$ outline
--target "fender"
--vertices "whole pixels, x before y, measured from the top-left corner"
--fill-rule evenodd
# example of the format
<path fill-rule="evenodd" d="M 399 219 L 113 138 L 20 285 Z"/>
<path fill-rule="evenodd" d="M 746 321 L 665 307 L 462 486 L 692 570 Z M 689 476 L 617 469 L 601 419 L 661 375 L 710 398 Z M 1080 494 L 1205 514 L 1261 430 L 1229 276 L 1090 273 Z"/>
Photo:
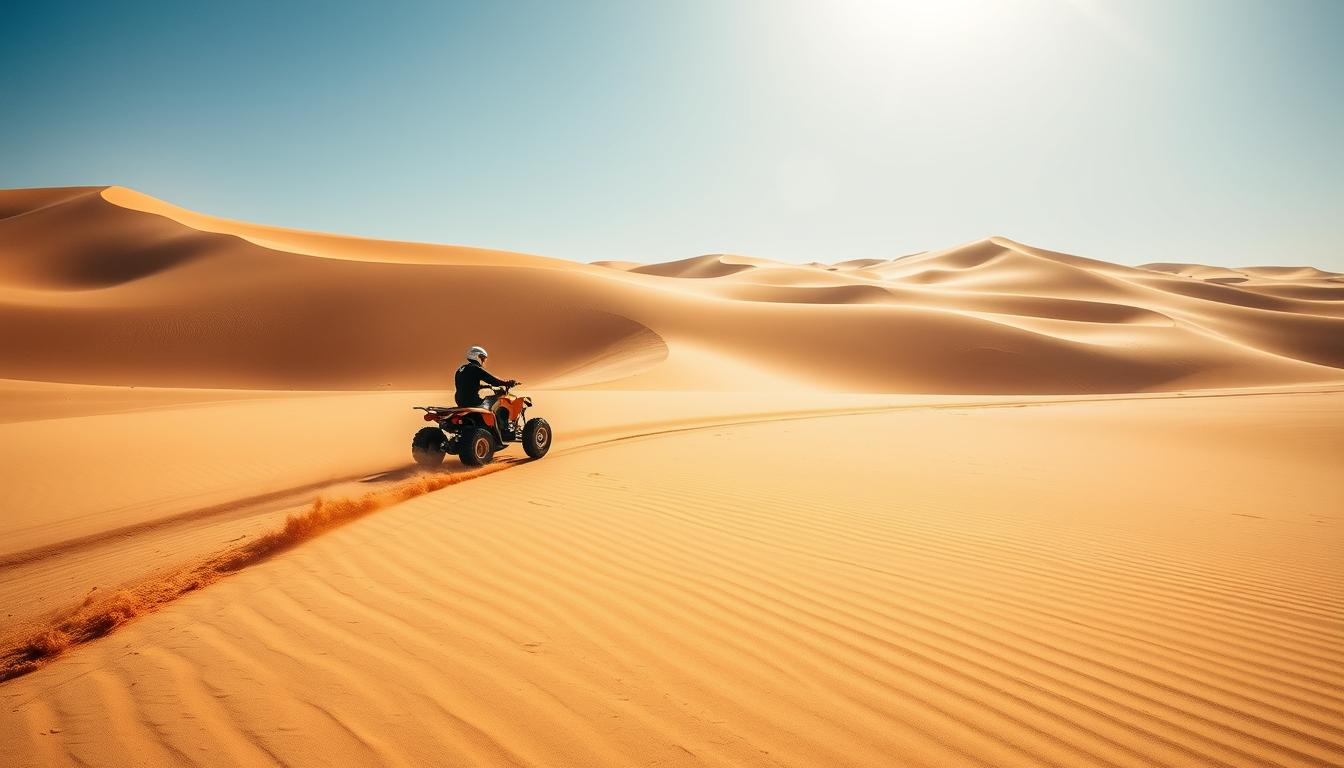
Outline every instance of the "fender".
<path fill-rule="evenodd" d="M 456 425 L 462 424 L 464 417 L 470 414 L 479 415 L 487 427 L 493 427 L 496 420 L 495 413 L 485 408 L 467 407 L 454 408 L 428 411 L 423 417 L 426 422 L 445 422 Z"/>

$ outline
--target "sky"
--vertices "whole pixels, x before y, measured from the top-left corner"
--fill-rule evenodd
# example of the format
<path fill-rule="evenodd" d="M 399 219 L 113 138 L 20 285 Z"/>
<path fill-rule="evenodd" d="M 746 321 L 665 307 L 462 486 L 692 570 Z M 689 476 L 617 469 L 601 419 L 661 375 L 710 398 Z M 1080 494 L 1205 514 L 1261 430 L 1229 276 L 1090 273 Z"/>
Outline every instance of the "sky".
<path fill-rule="evenodd" d="M 1186 261 L 1223 265 L 1302 264 L 1344 270 L 1344 0 L 817 0 L 707 0 L 580 2 L 315 2 L 127 3 L 25 3 L 7 9 L 0 30 L 0 188 L 121 184 L 196 211 L 259 223 L 392 239 L 475 245 L 574 259 L 661 261 L 723 251 L 796 262 L 895 257 L 994 235 L 1119 263 Z"/>

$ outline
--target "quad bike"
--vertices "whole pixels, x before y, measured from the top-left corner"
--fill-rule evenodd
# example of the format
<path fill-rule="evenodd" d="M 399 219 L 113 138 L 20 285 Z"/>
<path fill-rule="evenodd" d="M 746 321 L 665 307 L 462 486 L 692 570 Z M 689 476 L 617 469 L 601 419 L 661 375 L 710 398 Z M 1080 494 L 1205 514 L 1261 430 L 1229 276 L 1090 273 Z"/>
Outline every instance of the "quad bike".
<path fill-rule="evenodd" d="M 506 448 L 508 443 L 521 442 L 527 455 L 533 459 L 544 457 L 551 447 L 552 433 L 549 423 L 543 418 L 525 419 L 525 410 L 533 404 L 531 398 L 510 395 L 510 386 L 492 388 L 493 395 L 485 398 L 481 407 L 418 406 L 412 409 L 425 411 L 424 420 L 438 424 L 420 429 L 412 439 L 412 456 L 421 467 L 434 467 L 440 465 L 447 454 L 456 454 L 465 465 L 478 466 L 490 463 L 496 451 Z"/>

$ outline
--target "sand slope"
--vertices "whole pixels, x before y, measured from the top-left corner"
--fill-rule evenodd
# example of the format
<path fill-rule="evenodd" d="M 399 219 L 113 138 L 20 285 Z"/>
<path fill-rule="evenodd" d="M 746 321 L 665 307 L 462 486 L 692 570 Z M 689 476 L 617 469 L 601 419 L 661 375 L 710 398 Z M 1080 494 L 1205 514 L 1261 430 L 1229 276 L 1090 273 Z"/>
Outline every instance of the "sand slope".
<path fill-rule="evenodd" d="M 391 507 L 219 583 L 37 672 L 0 686 L 0 735 L 12 765 L 270 764 L 499 765 L 1121 765 L 1335 765 L 1344 760 L 1341 532 L 1330 484 L 1344 451 L 1338 393 L 922 410 L 711 428 L 572 450 Z"/>
<path fill-rule="evenodd" d="M 0 364 L 0 377 L 99 384 L 286 389 L 420 389 L 443 385 L 463 347 L 489 338 L 496 359 L 513 377 L 568 387 L 618 385 L 646 389 L 754 389 L 783 387 L 862 392 L 1021 393 L 1121 392 L 1336 381 L 1344 364 L 1344 308 L 1337 276 L 1297 271 L 1251 271 L 1245 283 L 1113 265 L 994 238 L 890 261 L 858 260 L 831 266 L 782 264 L 759 258 L 715 254 L 659 265 L 605 267 L 474 248 L 374 241 L 246 224 L 195 214 L 120 187 L 0 192 Z"/>

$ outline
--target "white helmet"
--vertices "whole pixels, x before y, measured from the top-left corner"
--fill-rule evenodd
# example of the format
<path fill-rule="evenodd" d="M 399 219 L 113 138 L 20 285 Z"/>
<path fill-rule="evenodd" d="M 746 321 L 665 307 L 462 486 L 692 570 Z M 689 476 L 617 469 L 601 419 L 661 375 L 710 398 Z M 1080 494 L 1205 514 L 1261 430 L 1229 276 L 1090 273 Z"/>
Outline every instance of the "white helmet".
<path fill-rule="evenodd" d="M 488 357 L 488 353 L 482 346 L 473 346 L 466 352 L 466 359 L 469 361 L 473 361 L 479 364 L 483 364 L 486 357 Z"/>

